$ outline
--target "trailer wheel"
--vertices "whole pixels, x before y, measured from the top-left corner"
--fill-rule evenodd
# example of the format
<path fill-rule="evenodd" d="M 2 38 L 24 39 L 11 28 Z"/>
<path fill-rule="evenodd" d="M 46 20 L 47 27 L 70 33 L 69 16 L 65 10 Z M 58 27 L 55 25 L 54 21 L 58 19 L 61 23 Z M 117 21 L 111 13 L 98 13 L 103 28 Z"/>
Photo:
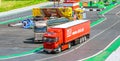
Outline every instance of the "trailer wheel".
<path fill-rule="evenodd" d="M 77 42 L 78 42 L 79 45 L 80 43 L 80 37 Z"/>
<path fill-rule="evenodd" d="M 80 38 L 80 45 L 83 41 L 83 38 L 84 37 Z"/>
<path fill-rule="evenodd" d="M 73 45 L 77 45 L 79 42 L 79 40 L 77 39 L 73 41 Z"/>
<path fill-rule="evenodd" d="M 87 34 L 86 37 L 87 39 L 90 38 L 90 34 Z"/>
<path fill-rule="evenodd" d="M 68 49 L 72 48 L 71 47 L 71 43 L 68 43 Z"/>
<path fill-rule="evenodd" d="M 85 42 L 86 41 L 86 37 L 84 35 L 82 38 L 83 40 L 81 41 Z"/>
<path fill-rule="evenodd" d="M 81 43 L 83 43 L 85 40 L 83 36 L 81 39 Z"/>
<path fill-rule="evenodd" d="M 80 44 L 80 38 L 79 38 L 77 39 L 76 39 L 75 43 L 76 41 L 76 45 L 79 44 Z"/>
<path fill-rule="evenodd" d="M 62 51 L 61 47 L 58 47 L 56 53 L 60 53 Z"/>
<path fill-rule="evenodd" d="M 84 36 L 84 42 L 88 39 L 86 38 L 88 37 Z"/>

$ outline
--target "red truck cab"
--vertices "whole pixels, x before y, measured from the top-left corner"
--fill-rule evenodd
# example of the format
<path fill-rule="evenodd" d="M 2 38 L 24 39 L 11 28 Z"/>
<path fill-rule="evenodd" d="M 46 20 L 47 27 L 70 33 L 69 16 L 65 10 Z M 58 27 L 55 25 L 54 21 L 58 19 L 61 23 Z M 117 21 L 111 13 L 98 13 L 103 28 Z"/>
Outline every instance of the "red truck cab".
<path fill-rule="evenodd" d="M 63 43 L 63 42 L 62 38 L 63 40 L 62 34 L 62 30 L 59 29 L 59 31 L 56 27 L 55 29 L 49 28 L 47 33 L 44 34 L 44 49 L 50 51 L 48 52 L 56 51 L 56 49 L 59 45 Z"/>
<path fill-rule="evenodd" d="M 82 43 L 83 42 L 88 38 L 89 38 L 90 30 L 90 21 L 88 20 L 75 20 L 77 21 L 73 21 L 63 24 L 59 25 L 49 28 L 45 34 L 44 35 L 44 44 L 43 42 L 44 47 L 44 51 L 48 53 L 53 52 L 57 52 L 58 53 L 66 49 L 71 48 L 71 46 Z"/>

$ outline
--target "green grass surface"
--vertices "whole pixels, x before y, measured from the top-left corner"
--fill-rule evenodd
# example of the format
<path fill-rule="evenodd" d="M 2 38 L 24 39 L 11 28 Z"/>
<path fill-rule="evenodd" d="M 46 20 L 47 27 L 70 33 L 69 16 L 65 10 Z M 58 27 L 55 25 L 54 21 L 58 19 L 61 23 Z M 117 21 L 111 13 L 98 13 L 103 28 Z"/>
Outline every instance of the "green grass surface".
<path fill-rule="evenodd" d="M 90 58 L 86 60 L 83 61 L 105 61 L 111 53 L 117 49 L 119 46 L 120 48 L 120 38 L 118 38 L 115 42 L 111 44 L 108 48 L 99 54 Z"/>
<path fill-rule="evenodd" d="M 0 8 L 0 12 L 6 11 L 14 9 L 28 6 L 36 4 L 39 4 L 43 2 L 47 2 L 49 0 L 1 0 Z"/>
<path fill-rule="evenodd" d="M 106 9 L 98 13 L 98 14 L 102 15 L 110 11 L 111 9 L 112 11 L 112 7 L 113 8 L 117 5 L 113 4 L 115 5 L 110 5 L 106 7 Z"/>

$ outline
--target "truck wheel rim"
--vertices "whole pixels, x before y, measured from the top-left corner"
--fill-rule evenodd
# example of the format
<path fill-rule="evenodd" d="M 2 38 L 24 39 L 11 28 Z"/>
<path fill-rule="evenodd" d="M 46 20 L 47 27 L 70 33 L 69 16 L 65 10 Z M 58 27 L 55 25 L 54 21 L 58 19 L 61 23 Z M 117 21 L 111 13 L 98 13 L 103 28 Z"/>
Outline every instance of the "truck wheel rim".
<path fill-rule="evenodd" d="M 87 39 L 85 35 L 84 38 L 85 42 Z"/>
<path fill-rule="evenodd" d="M 61 52 L 61 48 L 59 46 L 58 51 L 59 52 Z"/>
<path fill-rule="evenodd" d="M 80 43 L 82 43 L 83 39 L 81 37 L 80 39 Z"/>
<path fill-rule="evenodd" d="M 82 38 L 82 42 L 86 41 L 85 40 L 83 36 Z"/>
<path fill-rule="evenodd" d="M 71 44 L 69 42 L 68 47 L 69 48 L 71 48 Z"/>

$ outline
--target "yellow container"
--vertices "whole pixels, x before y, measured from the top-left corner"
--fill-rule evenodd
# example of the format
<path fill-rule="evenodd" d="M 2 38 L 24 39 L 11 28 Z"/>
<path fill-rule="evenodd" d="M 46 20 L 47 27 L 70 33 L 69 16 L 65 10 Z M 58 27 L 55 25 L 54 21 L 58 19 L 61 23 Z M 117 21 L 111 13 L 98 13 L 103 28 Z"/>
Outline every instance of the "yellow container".
<path fill-rule="evenodd" d="M 83 5 L 83 7 L 88 7 L 88 2 L 84 2 Z"/>
<path fill-rule="evenodd" d="M 32 12 L 33 16 L 42 16 L 42 14 L 40 8 L 33 8 Z"/>

